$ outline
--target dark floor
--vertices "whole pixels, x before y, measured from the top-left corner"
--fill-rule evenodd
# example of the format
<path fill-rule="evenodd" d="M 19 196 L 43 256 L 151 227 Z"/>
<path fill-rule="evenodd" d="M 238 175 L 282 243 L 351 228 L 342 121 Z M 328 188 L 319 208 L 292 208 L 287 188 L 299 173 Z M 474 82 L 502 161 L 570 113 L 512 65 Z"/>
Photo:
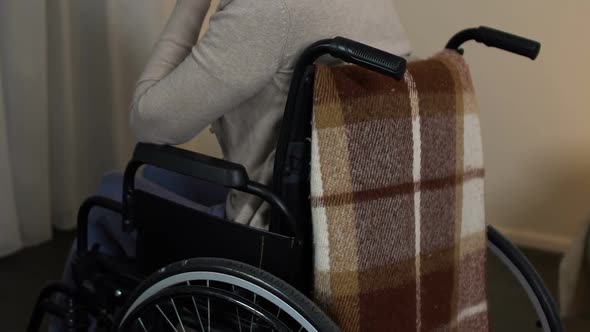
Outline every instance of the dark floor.
<path fill-rule="evenodd" d="M 38 293 L 49 280 L 57 280 L 61 278 L 65 259 L 68 254 L 74 235 L 73 233 L 55 232 L 53 240 L 45 244 L 24 250 L 15 255 L 0 259 L 0 331 L 7 332 L 22 332 L 26 330 L 27 323 Z"/>
<path fill-rule="evenodd" d="M 16 332 L 25 331 L 29 316 L 37 295 L 47 280 L 59 279 L 62 273 L 64 261 L 68 253 L 73 237 L 72 233 L 55 232 L 54 240 L 49 243 L 33 248 L 26 249 L 17 254 L 0 260 L 0 331 L 9 332 Z M 493 331 L 537 331 L 534 323 L 536 319 L 529 304 L 525 300 L 524 294 L 515 282 L 513 277 L 506 271 L 498 261 L 490 258 L 488 266 L 488 286 L 490 297 L 489 305 Z M 557 274 L 560 255 L 531 250 L 524 250 L 524 252 L 536 268 L 553 295 L 557 295 Z M 571 321 L 566 324 L 569 331 L 590 331 L 590 321 Z"/>

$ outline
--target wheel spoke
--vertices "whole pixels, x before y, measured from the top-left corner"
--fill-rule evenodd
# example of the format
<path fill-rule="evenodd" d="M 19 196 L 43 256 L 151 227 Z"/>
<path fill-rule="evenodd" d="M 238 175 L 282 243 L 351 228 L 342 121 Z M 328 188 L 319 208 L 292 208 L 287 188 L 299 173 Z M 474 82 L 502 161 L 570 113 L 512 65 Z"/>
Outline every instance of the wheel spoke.
<path fill-rule="evenodd" d="M 177 308 L 173 299 L 170 299 L 171 302 L 176 315 L 181 327 L 183 332 L 187 332 L 186 331 L 184 327 L 183 323 L 179 314 Z"/>
<path fill-rule="evenodd" d="M 211 298 L 207 297 L 207 301 L 208 323 L 208 332 L 212 331 L 211 330 L 211 324 L 210 307 L 210 299 Z M 209 280 L 207 280 L 206 283 L 207 287 L 209 287 Z"/>
<path fill-rule="evenodd" d="M 208 332 L 232 330 L 237 332 L 272 331 L 281 331 L 286 330 L 296 332 L 315 331 L 308 318 L 302 317 L 296 309 L 294 314 L 289 308 L 294 308 L 290 302 L 267 294 L 264 284 L 260 285 L 241 280 L 236 276 L 219 272 L 190 272 L 166 277 L 150 288 L 133 305 L 126 316 L 119 325 L 136 331 L 147 332 L 155 328 L 162 331 L 181 332 Z M 297 304 L 297 298 L 292 301 Z M 133 323 L 133 327 L 126 322 Z M 206 313 L 201 314 L 204 309 Z"/>
<path fill-rule="evenodd" d="M 202 332 L 205 332 L 204 326 L 198 309 L 195 298 L 194 299 L 194 295 L 192 298 L 191 296 L 193 303 L 194 307 L 196 311 L 198 319 L 201 329 Z"/>
<path fill-rule="evenodd" d="M 242 326 L 240 317 L 239 313 L 239 309 L 236 305 L 236 313 L 237 321 L 239 329 L 239 332 L 242 332 Z M 232 285 L 232 291 L 235 295 L 236 292 L 235 287 L 236 286 Z"/>
<path fill-rule="evenodd" d="M 174 325 L 166 315 L 160 307 L 159 305 L 156 305 L 156 307 L 163 316 L 168 323 L 175 332 L 179 332 L 178 331 Z"/>
<path fill-rule="evenodd" d="M 250 332 L 252 332 L 253 326 L 254 315 L 252 313 L 251 317 L 250 328 Z M 252 294 L 254 295 L 253 299 L 253 303 L 256 304 L 256 293 Z"/>
<path fill-rule="evenodd" d="M 143 322 L 141 318 L 137 318 L 139 319 L 137 320 L 140 325 L 145 332 L 149 332 L 148 331 Z"/>
<path fill-rule="evenodd" d="M 195 300 L 194 296 L 191 296 L 194 307 L 197 314 L 197 316 L 201 329 L 202 332 L 205 332 L 204 326 L 199 312 L 198 307 Z M 190 286 L 191 286 L 190 281 L 187 281 L 187 285 Z"/>

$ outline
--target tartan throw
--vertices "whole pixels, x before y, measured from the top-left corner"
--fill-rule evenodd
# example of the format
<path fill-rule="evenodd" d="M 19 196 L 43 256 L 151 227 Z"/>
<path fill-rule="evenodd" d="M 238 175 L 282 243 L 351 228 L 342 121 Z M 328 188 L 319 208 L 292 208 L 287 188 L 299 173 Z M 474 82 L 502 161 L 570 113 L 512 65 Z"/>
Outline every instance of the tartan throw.
<path fill-rule="evenodd" d="M 462 57 L 453 51 L 444 51 L 429 59 L 409 63 L 405 79 L 399 82 L 356 66 L 317 66 L 314 97 L 314 113 L 312 137 L 311 193 L 314 234 L 314 299 L 335 321 L 343 331 L 487 331 L 489 327 L 485 279 L 486 240 L 483 199 L 484 175 L 480 131 L 474 92 L 468 68 Z"/>

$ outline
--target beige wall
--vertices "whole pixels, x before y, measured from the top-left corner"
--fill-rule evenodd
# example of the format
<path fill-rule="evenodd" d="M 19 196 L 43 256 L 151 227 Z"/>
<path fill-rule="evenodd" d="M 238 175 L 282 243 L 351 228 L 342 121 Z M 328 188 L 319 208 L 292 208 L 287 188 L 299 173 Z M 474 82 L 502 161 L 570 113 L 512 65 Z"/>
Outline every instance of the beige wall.
<path fill-rule="evenodd" d="M 426 56 L 441 48 L 453 33 L 463 28 L 481 25 L 488 25 L 538 39 L 543 44 L 540 56 L 536 62 L 473 44 L 466 46 L 466 58 L 470 64 L 478 95 L 482 124 L 487 181 L 486 186 L 487 221 L 502 228 L 514 239 L 521 242 L 558 249 L 566 247 L 590 211 L 590 104 L 588 98 L 590 90 L 590 50 L 588 18 L 590 14 L 590 0 L 547 1 L 529 0 L 512 1 L 508 0 L 481 1 L 463 0 L 428 1 L 421 0 L 395 0 L 405 27 L 418 55 Z"/>
<path fill-rule="evenodd" d="M 590 87 L 590 45 L 587 35 L 590 31 L 586 21 L 590 14 L 590 0 L 546 1 L 530 0 L 512 1 L 506 0 L 484 1 L 462 0 L 429 1 L 423 0 L 394 0 L 418 56 L 427 56 L 440 49 L 454 32 L 466 27 L 488 25 L 538 39 L 543 45 L 540 57 L 535 63 L 523 58 L 473 44 L 466 46 L 466 56 L 471 66 L 479 99 L 487 173 L 486 200 L 487 220 L 500 228 L 517 242 L 559 250 L 566 247 L 590 211 L 590 105 L 588 98 Z M 210 133 L 206 132 L 190 145 L 197 150 L 218 154 L 218 147 Z"/>

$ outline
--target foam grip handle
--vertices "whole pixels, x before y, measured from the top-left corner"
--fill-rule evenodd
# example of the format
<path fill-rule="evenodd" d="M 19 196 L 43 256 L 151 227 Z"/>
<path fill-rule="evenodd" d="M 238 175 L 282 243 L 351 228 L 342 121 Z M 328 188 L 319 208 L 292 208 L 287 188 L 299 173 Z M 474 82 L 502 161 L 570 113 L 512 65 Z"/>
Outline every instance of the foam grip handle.
<path fill-rule="evenodd" d="M 331 41 L 330 48 L 330 55 L 346 62 L 352 63 L 360 66 L 380 73 L 392 77 L 397 80 L 401 80 L 404 76 L 406 68 L 406 59 L 395 55 L 372 47 L 343 37 L 336 37 Z"/>
<path fill-rule="evenodd" d="M 515 35 L 488 27 L 482 26 L 478 28 L 475 40 L 488 46 L 495 47 L 527 57 L 533 60 L 538 56 L 541 46 L 539 42 Z"/>

